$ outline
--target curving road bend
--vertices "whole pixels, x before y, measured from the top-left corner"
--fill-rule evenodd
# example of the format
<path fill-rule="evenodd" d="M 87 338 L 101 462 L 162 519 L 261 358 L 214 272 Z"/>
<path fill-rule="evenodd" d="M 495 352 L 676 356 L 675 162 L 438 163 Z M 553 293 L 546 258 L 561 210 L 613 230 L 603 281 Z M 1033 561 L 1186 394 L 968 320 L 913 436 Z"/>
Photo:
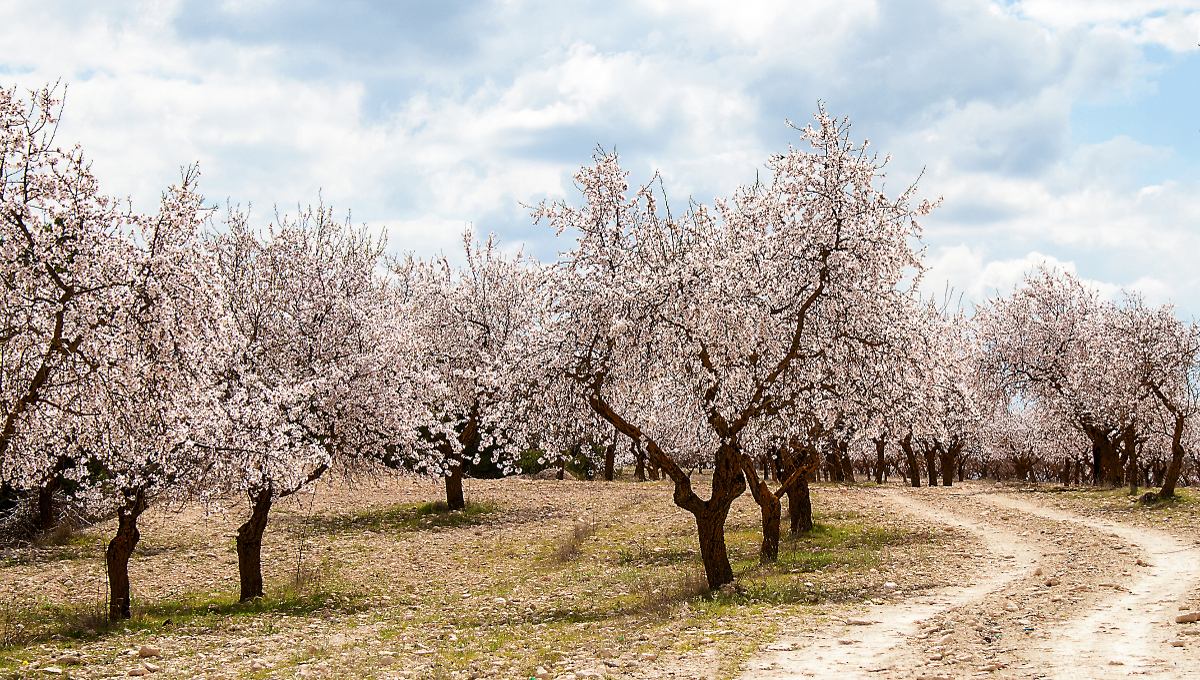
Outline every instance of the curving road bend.
<path fill-rule="evenodd" d="M 775 678 L 950 678 L 974 676 L 1044 678 L 1125 678 L 1135 675 L 1200 679 L 1200 624 L 1176 624 L 1175 619 L 1200 590 L 1200 545 L 1162 531 L 1085 517 L 1014 494 L 969 485 L 964 487 L 913 489 L 894 487 L 867 490 L 893 508 L 933 522 L 970 531 L 983 542 L 985 556 L 969 583 L 924 594 L 901 603 L 868 608 L 850 608 L 811 634 L 786 636 L 751 658 L 744 680 Z"/>

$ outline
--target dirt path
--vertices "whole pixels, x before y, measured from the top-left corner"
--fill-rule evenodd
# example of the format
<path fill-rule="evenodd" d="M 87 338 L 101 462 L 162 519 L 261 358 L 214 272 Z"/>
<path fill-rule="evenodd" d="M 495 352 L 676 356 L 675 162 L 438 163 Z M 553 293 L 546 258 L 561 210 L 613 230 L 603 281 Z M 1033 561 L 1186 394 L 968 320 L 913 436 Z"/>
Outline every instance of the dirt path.
<path fill-rule="evenodd" d="M 809 634 L 787 636 L 752 659 L 745 680 L 794 676 L 820 678 L 961 677 L 979 675 L 1002 677 L 1104 678 L 1146 674 L 1177 678 L 1200 677 L 1200 663 L 1190 663 L 1200 638 L 1184 634 L 1200 627 L 1173 623 L 1182 605 L 1200 586 L 1200 548 L 1166 533 L 1082 517 L 977 485 L 914 490 L 891 487 L 870 491 L 888 506 L 925 519 L 933 525 L 971 532 L 983 542 L 983 550 L 974 553 L 977 570 L 963 575 L 960 584 L 902 598 L 901 602 L 875 607 L 849 607 L 825 626 Z"/>

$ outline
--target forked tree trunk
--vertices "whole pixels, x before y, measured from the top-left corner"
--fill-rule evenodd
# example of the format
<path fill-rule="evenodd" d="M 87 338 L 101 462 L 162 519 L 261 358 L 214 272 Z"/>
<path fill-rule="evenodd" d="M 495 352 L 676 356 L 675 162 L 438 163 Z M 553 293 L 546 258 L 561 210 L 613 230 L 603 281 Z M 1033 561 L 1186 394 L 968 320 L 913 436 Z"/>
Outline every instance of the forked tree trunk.
<path fill-rule="evenodd" d="M 912 487 L 917 488 L 921 487 L 921 472 L 919 464 L 911 443 L 911 435 L 908 435 L 900 441 L 900 445 L 906 457 L 908 468 L 910 482 Z"/>
<path fill-rule="evenodd" d="M 941 461 L 942 485 L 948 487 L 953 485 L 953 477 L 957 467 L 957 460 L 960 454 L 963 444 L 953 441 L 949 445 L 941 448 Z"/>
<path fill-rule="evenodd" d="M 261 564 L 261 553 L 262 539 L 272 503 L 273 487 L 269 484 L 251 496 L 252 508 L 250 516 L 246 522 L 238 528 L 236 540 L 240 581 L 240 602 L 263 596 L 263 582 Z"/>
<path fill-rule="evenodd" d="M 742 467 L 754 499 L 760 508 L 762 520 L 762 541 L 760 547 L 760 562 L 765 563 L 772 563 L 777 561 L 780 530 L 780 519 L 781 511 L 779 499 L 771 490 L 765 479 L 759 480 L 754 462 L 748 456 L 743 456 Z"/>
<path fill-rule="evenodd" d="M 615 438 L 614 441 L 607 446 L 605 450 L 605 457 L 604 480 L 610 482 L 614 480 L 615 455 L 616 447 Z"/>
<path fill-rule="evenodd" d="M 1175 493 L 1175 487 L 1178 481 L 1182 468 L 1182 463 L 1185 456 L 1185 450 L 1182 444 L 1182 437 L 1185 427 L 1185 417 L 1176 414 L 1172 437 L 1172 457 L 1158 495 L 1164 498 L 1174 497 Z"/>
<path fill-rule="evenodd" d="M 835 450 L 837 459 L 841 472 L 842 481 L 852 484 L 856 482 L 852 462 L 848 450 L 848 444 L 842 443 L 835 443 Z"/>
<path fill-rule="evenodd" d="M 131 615 L 130 585 L 128 569 L 129 560 L 140 538 L 136 523 L 139 516 L 145 511 L 147 504 L 143 490 L 138 490 L 132 500 L 118 510 L 118 528 L 116 534 L 109 544 L 106 551 L 106 564 L 110 590 L 109 601 L 109 621 L 129 619 Z"/>

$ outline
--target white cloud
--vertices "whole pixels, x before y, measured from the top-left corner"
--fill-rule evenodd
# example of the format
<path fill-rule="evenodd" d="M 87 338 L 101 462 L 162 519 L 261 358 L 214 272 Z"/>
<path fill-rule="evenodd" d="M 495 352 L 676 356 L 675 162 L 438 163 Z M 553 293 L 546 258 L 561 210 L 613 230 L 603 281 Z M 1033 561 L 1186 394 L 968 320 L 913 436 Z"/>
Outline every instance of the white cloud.
<path fill-rule="evenodd" d="M 138 3 L 0 2 L 0 79 L 31 87 L 62 78 L 71 85 L 61 139 L 82 142 L 105 189 L 149 209 L 183 163 L 201 161 L 204 191 L 214 199 L 254 203 L 257 214 L 323 199 L 374 225 L 390 225 L 392 250 L 455 250 L 463 224 L 501 231 L 507 244 L 527 243 L 542 258 L 561 247 L 529 223 L 521 203 L 572 195 L 571 176 L 597 143 L 617 147 L 638 182 L 660 169 L 672 198 L 707 201 L 753 179 L 768 155 L 799 139 L 782 125 L 785 117 L 803 125 L 820 98 L 832 113 L 856 120 L 855 134 L 872 137 L 873 148 L 895 155 L 888 182 L 894 192 L 926 168 L 922 192 L 947 200 L 925 223 L 938 270 L 971 296 L 1010 286 L 1038 252 L 1059 257 L 1098 279 L 1125 282 L 1200 311 L 1190 254 L 1200 248 L 1200 208 L 1193 199 L 1200 187 L 1189 174 L 1146 180 L 1144 170 L 1179 160 L 1180 151 L 1139 141 L 1137 131 L 1085 146 L 1072 139 L 1072 112 L 1079 102 L 1135 99 L 1153 91 L 1156 68 L 1142 54 L 1147 44 L 1189 53 L 1200 29 L 1200 2 L 922 0 L 900 4 L 858 0 L 797 4 L 765 0 L 585 6 L 523 2 L 355 8 L 249 0 L 213 5 L 182 0 L 148 0 Z M 377 12 L 380 21 L 364 25 L 363 11 Z"/>

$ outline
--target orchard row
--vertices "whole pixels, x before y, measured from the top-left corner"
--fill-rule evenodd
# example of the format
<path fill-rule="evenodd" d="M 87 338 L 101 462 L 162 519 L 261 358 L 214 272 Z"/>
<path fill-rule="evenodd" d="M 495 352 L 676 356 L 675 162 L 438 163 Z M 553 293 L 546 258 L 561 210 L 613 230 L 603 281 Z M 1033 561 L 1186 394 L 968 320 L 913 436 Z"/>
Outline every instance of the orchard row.
<path fill-rule="evenodd" d="M 112 618 L 129 617 L 128 561 L 138 539 L 137 518 L 156 500 L 246 495 L 251 511 L 237 538 L 243 600 L 263 594 L 259 551 L 272 504 L 324 475 L 366 476 L 386 470 L 445 478 L 449 506 L 461 509 L 464 468 L 485 459 L 505 474 L 518 471 L 521 459 L 543 465 L 589 458 L 610 479 L 616 462 L 664 474 L 674 482 L 676 504 L 695 516 L 707 579 L 714 589 L 733 580 L 723 535 L 732 500 L 748 490 L 763 511 L 763 560 L 777 557 L 782 496 L 788 496 L 793 532 L 811 529 L 807 482 L 819 471 L 838 480 L 872 469 L 878 482 L 893 468 L 919 486 L 922 459 L 930 478 L 1004 473 L 1120 486 L 1154 476 L 1164 496 L 1173 493 L 1193 449 L 1199 332 L 1167 307 L 1151 307 L 1135 296 L 1109 303 L 1066 272 L 1035 270 L 1012 294 L 968 311 L 919 296 L 923 251 L 917 219 L 936 207 L 910 189 L 890 198 L 881 189 L 885 162 L 851 141 L 848 123 L 820 112 L 800 133 L 804 147 L 768 159 L 769 177 L 710 205 L 668 206 L 657 181 L 631 186 L 615 154 L 600 153 L 574 177 L 582 200 L 535 206 L 532 219 L 556 230 L 565 243 L 558 260 L 544 264 L 465 234 L 465 265 L 455 268 L 445 258 L 385 257 L 383 243 L 317 206 L 256 231 L 245 210 L 205 208 L 194 167 L 164 194 L 157 214 L 143 215 L 102 194 L 79 147 L 61 148 L 53 136 L 61 109 L 51 88 L 22 98 L 12 89 L 0 92 L 0 311 L 0 472 L 7 496 L 24 498 L 45 529 L 56 519 L 55 499 L 64 497 L 90 515 L 119 518 L 107 555 Z M 689 469 L 712 469 L 711 496 L 694 493 Z"/>

